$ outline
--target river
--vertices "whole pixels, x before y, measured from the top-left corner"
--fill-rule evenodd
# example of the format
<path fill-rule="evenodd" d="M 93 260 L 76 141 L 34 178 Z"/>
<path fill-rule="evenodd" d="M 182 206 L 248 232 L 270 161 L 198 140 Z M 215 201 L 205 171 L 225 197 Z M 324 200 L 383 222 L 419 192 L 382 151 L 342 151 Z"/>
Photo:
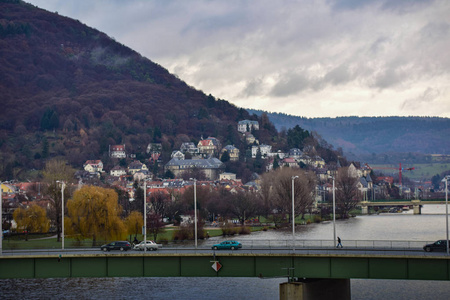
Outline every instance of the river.
<path fill-rule="evenodd" d="M 156 299 L 252 299 L 262 300 L 279 299 L 278 291 L 279 283 L 287 281 L 283 278 L 269 279 L 245 278 L 55 278 L 51 279 L 14 279 L 0 280 L 0 299 L 98 299 L 102 298 L 119 299 L 129 298 Z M 439 239 L 445 239 L 445 205 L 430 205 L 424 207 L 421 215 L 414 215 L 410 212 L 395 214 L 385 214 L 366 216 L 360 216 L 347 220 L 337 220 L 336 225 L 337 235 L 341 237 L 345 248 L 345 240 L 386 240 L 433 241 Z M 450 296 L 450 282 L 443 281 L 371 280 L 351 279 L 352 299 L 381 299 L 385 300 L 394 299 L 406 299 L 410 300 L 423 299 L 447 300 Z M 322 223 L 296 227 L 296 239 L 333 239 L 333 225 L 331 221 Z M 245 240 L 252 239 L 290 239 L 292 233 L 288 231 L 262 231 L 248 236 L 236 237 L 245 244 Z"/>

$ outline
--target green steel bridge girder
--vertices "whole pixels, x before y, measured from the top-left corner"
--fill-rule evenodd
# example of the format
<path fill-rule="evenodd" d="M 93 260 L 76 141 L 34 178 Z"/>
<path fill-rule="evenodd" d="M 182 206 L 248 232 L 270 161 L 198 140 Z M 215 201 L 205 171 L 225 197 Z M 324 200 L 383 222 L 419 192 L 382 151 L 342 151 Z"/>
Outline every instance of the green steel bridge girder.
<path fill-rule="evenodd" d="M 400 279 L 423 280 L 450 280 L 450 257 L 442 256 L 394 256 L 344 255 L 304 255 L 282 254 L 218 254 L 215 259 L 223 266 L 217 273 L 212 267 L 215 258 L 210 254 L 193 254 L 189 255 L 169 254 L 69 255 L 64 255 L 60 258 L 56 255 L 26 256 L 0 256 L 0 279 L 13 278 L 47 278 L 70 277 L 261 277 L 265 278 L 278 277 L 348 279 L 352 278 L 367 279 Z"/>

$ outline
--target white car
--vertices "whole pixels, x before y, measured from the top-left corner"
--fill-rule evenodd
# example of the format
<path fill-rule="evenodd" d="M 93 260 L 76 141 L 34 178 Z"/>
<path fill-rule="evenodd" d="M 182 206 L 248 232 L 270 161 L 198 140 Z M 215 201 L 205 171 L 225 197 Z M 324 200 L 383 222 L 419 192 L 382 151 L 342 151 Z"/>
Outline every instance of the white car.
<path fill-rule="evenodd" d="M 153 241 L 149 240 L 147 241 L 146 242 L 146 246 L 144 242 L 145 241 L 140 242 L 139 244 L 135 245 L 133 249 L 143 251 L 145 246 L 148 252 L 148 250 L 153 251 L 159 250 L 158 249 L 160 245 L 157 244 Z"/>

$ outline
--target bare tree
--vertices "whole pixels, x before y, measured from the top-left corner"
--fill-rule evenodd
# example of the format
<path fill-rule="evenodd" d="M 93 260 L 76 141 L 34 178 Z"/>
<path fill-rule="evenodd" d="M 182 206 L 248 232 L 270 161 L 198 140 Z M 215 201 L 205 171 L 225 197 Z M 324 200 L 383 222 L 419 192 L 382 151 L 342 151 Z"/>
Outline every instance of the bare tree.
<path fill-rule="evenodd" d="M 50 218 L 54 220 L 55 222 L 57 233 L 57 241 L 60 241 L 61 237 L 61 231 L 62 217 L 61 213 L 62 203 L 62 198 L 61 187 L 57 181 L 62 181 L 65 183 L 64 196 L 65 201 L 70 198 L 71 192 L 71 187 L 70 183 L 73 179 L 75 171 L 65 160 L 57 159 L 53 159 L 46 162 L 45 168 L 43 172 L 44 180 L 47 184 L 47 188 L 45 192 L 52 200 L 51 202 L 52 208 L 50 212 Z"/>
<path fill-rule="evenodd" d="M 356 207 L 359 201 L 358 196 L 359 192 L 357 187 L 358 179 L 357 177 L 352 177 L 349 173 L 348 167 L 338 169 L 338 174 L 336 180 L 336 205 L 338 212 L 342 218 L 348 218 L 350 211 Z"/>
<path fill-rule="evenodd" d="M 310 208 L 311 208 L 314 202 L 315 177 L 312 173 L 308 173 L 301 169 L 287 168 L 286 167 L 281 169 L 273 171 L 271 182 L 266 181 L 262 183 L 265 185 L 270 184 L 272 191 L 270 194 L 272 201 L 270 208 L 285 216 L 288 215 L 289 220 L 291 220 L 292 212 L 292 181 L 294 177 L 294 211 L 295 217 L 300 215 L 304 216 L 305 212 Z M 268 189 L 267 185 L 264 189 Z"/>
<path fill-rule="evenodd" d="M 229 212 L 232 216 L 237 217 L 242 225 L 244 225 L 245 221 L 253 217 L 257 216 L 261 209 L 261 198 L 257 194 L 247 191 L 239 191 L 239 192 L 227 198 L 229 201 Z"/>

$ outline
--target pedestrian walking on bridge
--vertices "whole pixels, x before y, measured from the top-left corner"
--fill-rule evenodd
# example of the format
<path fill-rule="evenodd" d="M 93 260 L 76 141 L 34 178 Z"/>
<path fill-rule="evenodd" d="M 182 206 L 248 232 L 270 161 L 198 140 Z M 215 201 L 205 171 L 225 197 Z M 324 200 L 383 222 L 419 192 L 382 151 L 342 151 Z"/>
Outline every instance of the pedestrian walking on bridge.
<path fill-rule="evenodd" d="M 336 248 L 343 248 L 343 245 L 342 245 L 340 237 L 337 237 L 338 244 L 337 244 Z"/>

